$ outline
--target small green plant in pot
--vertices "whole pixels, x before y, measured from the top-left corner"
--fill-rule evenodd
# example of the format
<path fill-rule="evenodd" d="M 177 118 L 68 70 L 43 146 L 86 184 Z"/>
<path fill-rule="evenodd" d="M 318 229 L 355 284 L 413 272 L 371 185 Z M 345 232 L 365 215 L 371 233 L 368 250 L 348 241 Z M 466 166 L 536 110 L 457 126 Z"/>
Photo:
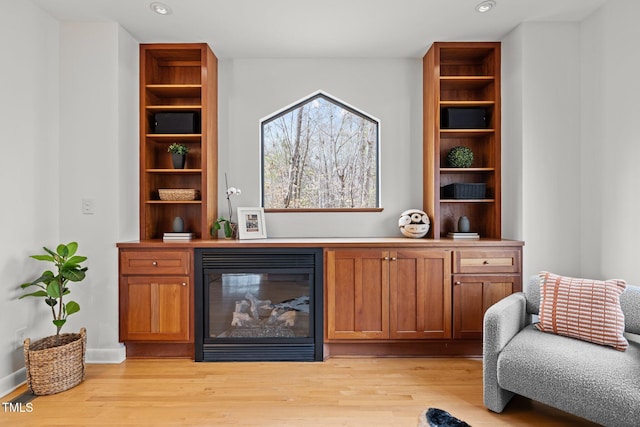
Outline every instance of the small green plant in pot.
<path fill-rule="evenodd" d="M 447 162 L 450 167 L 457 168 L 468 168 L 472 165 L 474 158 L 473 152 L 470 148 L 463 146 L 457 146 L 452 148 L 447 155 Z"/>
<path fill-rule="evenodd" d="M 173 167 L 176 169 L 183 169 L 185 165 L 186 157 L 187 153 L 189 152 L 189 148 L 185 145 L 177 143 L 173 143 L 169 145 L 167 152 L 171 153 L 172 157 Z"/>
<path fill-rule="evenodd" d="M 223 217 L 219 217 L 213 224 L 213 230 L 215 234 L 221 229 L 224 231 L 225 238 L 229 239 L 234 238 L 235 232 L 237 228 L 236 224 L 227 219 Z"/>
<path fill-rule="evenodd" d="M 84 355 L 86 347 L 86 331 L 83 327 L 79 333 L 60 334 L 61 329 L 70 315 L 79 312 L 80 306 L 76 301 L 66 299 L 70 293 L 69 282 L 80 282 L 85 279 L 88 268 L 81 265 L 87 258 L 76 254 L 78 246 L 77 242 L 58 245 L 54 252 L 44 246 L 45 254 L 31 256 L 32 259 L 53 263 L 53 270 L 46 270 L 36 279 L 21 285 L 22 290 L 35 287 L 40 289 L 20 296 L 20 300 L 27 297 L 42 298 L 51 311 L 56 334 L 31 343 L 30 339 L 25 339 L 24 352 L 28 386 L 35 395 L 54 394 L 68 389 L 80 383 L 84 378 Z"/>

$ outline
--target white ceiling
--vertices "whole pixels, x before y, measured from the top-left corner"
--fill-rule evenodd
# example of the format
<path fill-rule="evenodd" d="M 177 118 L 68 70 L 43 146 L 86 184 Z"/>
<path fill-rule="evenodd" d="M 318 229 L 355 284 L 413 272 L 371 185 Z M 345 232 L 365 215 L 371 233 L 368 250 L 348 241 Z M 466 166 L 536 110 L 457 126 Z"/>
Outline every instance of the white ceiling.
<path fill-rule="evenodd" d="M 31 0 L 61 21 L 102 21 L 117 22 L 139 41 L 145 43 L 170 42 L 208 42 L 219 58 L 300 58 L 323 57 L 364 58 L 395 58 L 422 57 L 432 41 L 499 40 L 523 21 L 581 21 L 607 0 L 496 0 L 497 4 L 490 13 L 480 14 L 474 8 L 482 0 L 160 0 L 172 9 L 171 15 L 161 16 L 151 11 L 149 5 L 154 0 Z"/>

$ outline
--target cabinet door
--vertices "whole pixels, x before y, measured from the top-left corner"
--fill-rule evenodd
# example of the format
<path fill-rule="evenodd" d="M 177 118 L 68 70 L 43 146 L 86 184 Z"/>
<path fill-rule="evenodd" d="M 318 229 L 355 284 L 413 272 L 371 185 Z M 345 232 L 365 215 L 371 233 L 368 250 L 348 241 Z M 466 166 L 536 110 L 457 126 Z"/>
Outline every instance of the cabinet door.
<path fill-rule="evenodd" d="M 454 338 L 461 339 L 482 339 L 483 317 L 485 312 L 489 307 L 503 298 L 520 289 L 520 276 L 507 276 L 453 275 L 454 289 L 453 293 L 454 305 Z"/>
<path fill-rule="evenodd" d="M 120 341 L 180 341 L 189 339 L 189 284 L 188 277 L 172 276 L 124 276 L 121 280 Z"/>
<path fill-rule="evenodd" d="M 399 250 L 390 254 L 390 338 L 418 339 L 429 338 L 436 339 L 451 338 L 451 251 L 433 250 Z"/>
<path fill-rule="evenodd" d="M 389 337 L 389 252 L 374 250 L 347 250 L 343 251 L 327 251 L 326 278 L 327 291 L 326 300 L 327 329 L 326 334 L 328 339 L 383 339 Z"/>

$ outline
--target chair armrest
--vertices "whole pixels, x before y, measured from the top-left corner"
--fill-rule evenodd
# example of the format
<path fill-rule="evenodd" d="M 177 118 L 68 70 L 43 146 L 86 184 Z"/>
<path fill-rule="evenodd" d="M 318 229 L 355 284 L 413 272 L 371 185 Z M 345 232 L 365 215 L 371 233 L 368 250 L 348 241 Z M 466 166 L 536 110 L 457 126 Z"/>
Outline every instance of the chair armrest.
<path fill-rule="evenodd" d="M 620 304 L 625 316 L 625 331 L 639 335 L 640 335 L 640 286 L 628 285 L 620 297 Z"/>
<path fill-rule="evenodd" d="M 499 354 L 509 341 L 527 324 L 526 301 L 524 293 L 520 292 L 510 295 L 493 305 L 484 314 L 483 353 L 483 387 L 484 403 L 487 408 L 495 412 L 501 412 L 512 397 L 513 393 L 503 389 L 498 385 L 497 371 Z"/>
<path fill-rule="evenodd" d="M 526 301 L 524 293 L 520 292 L 509 295 L 492 306 L 485 312 L 483 326 L 483 349 L 486 354 L 487 351 L 497 353 L 527 324 Z"/>

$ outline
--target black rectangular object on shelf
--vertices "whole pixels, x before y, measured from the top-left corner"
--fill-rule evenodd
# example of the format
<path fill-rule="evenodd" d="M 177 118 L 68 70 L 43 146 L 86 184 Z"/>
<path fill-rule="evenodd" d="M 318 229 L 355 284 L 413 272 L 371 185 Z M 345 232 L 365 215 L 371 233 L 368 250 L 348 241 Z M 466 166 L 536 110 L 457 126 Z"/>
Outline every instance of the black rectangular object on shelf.
<path fill-rule="evenodd" d="M 444 107 L 441 111 L 441 128 L 446 129 L 484 129 L 488 128 L 489 122 L 488 113 L 486 108 L 478 107 Z"/>
<path fill-rule="evenodd" d="M 200 133 L 200 118 L 198 112 L 163 112 L 154 114 L 154 122 L 152 125 L 155 134 L 195 134 Z"/>
<path fill-rule="evenodd" d="M 449 199 L 484 199 L 486 195 L 486 183 L 454 183 L 442 187 L 442 198 Z"/>

